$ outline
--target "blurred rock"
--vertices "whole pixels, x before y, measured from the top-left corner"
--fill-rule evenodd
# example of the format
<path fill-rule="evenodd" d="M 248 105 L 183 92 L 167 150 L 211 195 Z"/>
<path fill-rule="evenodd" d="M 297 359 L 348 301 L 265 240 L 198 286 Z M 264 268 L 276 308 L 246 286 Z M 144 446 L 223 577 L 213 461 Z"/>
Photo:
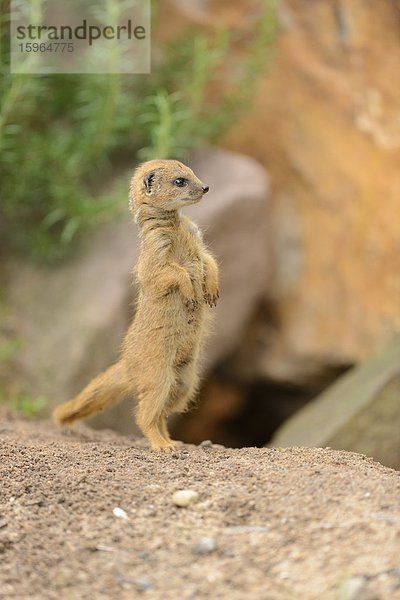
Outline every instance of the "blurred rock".
<path fill-rule="evenodd" d="M 241 150 L 268 165 L 275 193 L 271 226 L 275 260 L 273 281 L 267 299 L 276 305 L 278 324 L 273 340 L 259 344 L 248 358 L 248 370 L 277 379 L 300 380 L 309 369 L 311 377 L 328 367 L 354 363 L 379 350 L 400 331 L 400 243 L 399 228 L 400 200 L 400 83 L 399 4 L 389 0 L 383 0 L 379 4 L 357 1 L 306 3 L 296 0 L 280 1 L 281 31 L 277 41 L 275 59 L 266 78 L 262 80 L 254 107 L 226 140 L 228 147 Z"/>
<path fill-rule="evenodd" d="M 254 104 L 225 139 L 226 146 L 254 157 L 268 167 L 274 191 L 271 237 L 275 259 L 273 281 L 265 297 L 277 316 L 270 337 L 271 323 L 263 316 L 254 324 L 255 336 L 241 354 L 240 365 L 250 378 L 263 377 L 285 381 L 311 380 L 327 368 L 356 363 L 382 347 L 400 332 L 400 245 L 398 216 L 400 211 L 400 48 L 398 32 L 399 4 L 388 0 L 377 3 L 353 1 L 306 3 L 299 0 L 280 0 L 277 7 L 280 26 L 272 61 L 261 80 Z M 240 0 L 200 2 L 193 3 L 188 0 L 169 0 L 160 29 L 173 35 L 177 24 L 188 29 L 203 27 L 207 31 L 227 23 L 236 37 L 249 40 L 254 33 L 254 22 L 262 4 L 257 0 Z M 237 43 L 236 60 L 245 52 L 247 44 Z M 223 88 L 226 68 L 219 73 L 219 85 Z"/>
<path fill-rule="evenodd" d="M 18 355 L 16 369 L 32 393 L 45 395 L 53 405 L 74 395 L 95 375 L 117 358 L 121 341 L 131 319 L 134 294 L 132 270 L 138 256 L 138 246 L 135 228 L 128 214 L 119 222 L 111 223 L 99 230 L 75 259 L 52 269 L 19 263 L 9 265 L 10 280 L 6 294 L 6 302 L 13 310 L 18 332 L 25 344 Z M 265 291 L 268 271 L 267 228 L 268 206 L 268 185 L 265 170 L 252 159 L 225 151 L 211 149 L 193 156 L 191 166 L 210 187 L 210 191 L 201 203 L 188 211 L 203 229 L 206 239 L 221 265 L 221 299 L 215 313 L 214 329 L 204 353 L 203 368 L 205 372 L 237 347 L 251 314 Z M 96 426 L 105 425 L 127 432 L 133 432 L 132 400 L 128 400 L 92 420 Z"/>
<path fill-rule="evenodd" d="M 129 218 L 101 227 L 75 258 L 54 267 L 45 267 L 14 260 L 8 267 L 9 279 L 6 291 L 6 303 L 14 313 L 15 332 L 22 341 L 22 347 L 16 357 L 16 370 L 31 393 L 45 395 L 53 405 L 72 396 L 95 374 L 116 358 L 122 336 L 129 322 L 130 304 L 132 299 L 131 272 L 138 251 L 136 237 Z"/>
<path fill-rule="evenodd" d="M 350 371 L 318 397 L 285 422 L 275 433 L 270 445 L 281 447 L 297 446 L 320 447 L 329 447 L 363 453 L 389 467 L 400 469 L 400 341 L 397 341 L 382 353 Z"/>

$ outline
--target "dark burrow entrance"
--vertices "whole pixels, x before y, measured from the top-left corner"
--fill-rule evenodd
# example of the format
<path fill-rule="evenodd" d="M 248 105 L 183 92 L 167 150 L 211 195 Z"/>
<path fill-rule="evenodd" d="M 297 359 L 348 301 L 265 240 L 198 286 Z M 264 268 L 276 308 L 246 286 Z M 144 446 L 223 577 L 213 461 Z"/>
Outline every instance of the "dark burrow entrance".
<path fill-rule="evenodd" d="M 335 369 L 327 376 L 311 385 L 296 385 L 265 380 L 253 382 L 239 382 L 221 374 L 218 368 L 204 384 L 199 397 L 197 408 L 180 417 L 170 425 L 173 436 L 187 443 L 197 444 L 208 439 L 228 447 L 264 446 L 270 441 L 274 433 L 284 421 L 317 396 L 348 369 L 344 367 Z"/>

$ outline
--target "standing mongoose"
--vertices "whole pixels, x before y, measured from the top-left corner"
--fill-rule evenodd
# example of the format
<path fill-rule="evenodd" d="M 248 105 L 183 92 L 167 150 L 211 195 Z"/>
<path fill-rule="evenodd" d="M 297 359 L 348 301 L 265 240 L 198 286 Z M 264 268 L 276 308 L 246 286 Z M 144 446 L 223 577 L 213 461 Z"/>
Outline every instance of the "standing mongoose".
<path fill-rule="evenodd" d="M 154 160 L 140 164 L 131 179 L 129 204 L 139 228 L 140 254 L 137 265 L 138 298 L 136 314 L 124 340 L 119 361 L 97 377 L 75 398 L 57 407 L 52 414 L 58 424 L 67 424 L 96 413 L 129 394 L 135 395 L 138 401 L 136 421 L 154 449 L 171 450 L 176 446 L 168 434 L 165 418 L 172 413 L 184 411 L 196 391 L 198 384 L 198 360 L 201 343 L 206 331 L 208 307 L 215 306 L 219 297 L 217 264 L 204 245 L 200 231 L 189 218 L 180 214 L 181 208 L 198 202 L 209 189 L 196 176 L 190 168 L 175 160 Z"/>

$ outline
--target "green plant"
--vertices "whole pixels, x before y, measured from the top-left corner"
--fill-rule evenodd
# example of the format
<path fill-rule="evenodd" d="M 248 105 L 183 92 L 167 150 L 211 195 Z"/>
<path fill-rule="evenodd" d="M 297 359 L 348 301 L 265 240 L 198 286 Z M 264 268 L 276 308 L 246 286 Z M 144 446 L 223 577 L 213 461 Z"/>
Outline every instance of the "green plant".
<path fill-rule="evenodd" d="M 22 346 L 22 341 L 19 337 L 15 337 L 10 339 L 4 340 L 0 345 L 0 366 L 5 363 L 8 363 L 15 355 Z"/>
<path fill-rule="evenodd" d="M 8 338 L 0 338 L 0 404 L 4 405 L 18 412 L 21 412 L 27 416 L 34 417 L 40 415 L 44 410 L 48 403 L 47 399 L 43 396 L 33 396 L 26 392 L 19 390 L 15 381 L 11 383 L 9 375 L 6 375 L 12 361 L 24 343 L 20 337 L 16 336 Z"/>
<path fill-rule="evenodd" d="M 29 417 L 35 417 L 39 416 L 43 414 L 48 404 L 47 399 L 43 396 L 39 396 L 35 397 L 28 394 L 22 394 L 17 396 L 13 396 L 7 399 L 6 404 L 13 410 L 21 413 Z"/>
<path fill-rule="evenodd" d="M 223 69 L 228 71 L 229 53 L 234 40 L 227 30 L 219 30 L 212 37 L 201 33 L 184 36 L 165 49 L 165 57 L 150 76 L 100 75 L 55 75 L 49 76 L 10 74 L 5 53 L 1 64 L 0 97 L 1 179 L 0 240 L 5 247 L 20 249 L 32 257 L 49 261 L 62 258 L 87 229 L 94 227 L 117 212 L 125 201 L 125 194 L 100 194 L 101 182 L 105 181 L 117 156 L 131 156 L 132 161 L 157 157 L 184 157 L 190 150 L 217 139 L 248 103 L 262 66 L 269 54 L 275 22 L 273 0 L 266 0 L 254 36 L 246 51 L 246 57 L 238 70 L 232 69 L 230 90 L 224 95 L 210 95 L 209 90 L 218 80 Z M 119 0 L 107 0 L 105 8 L 114 20 L 119 6 Z M 7 27 L 2 27 L 2 48 L 6 48 Z M 39 15 L 42 0 L 35 0 L 34 7 Z"/>
<path fill-rule="evenodd" d="M 218 139 L 232 123 L 239 113 L 249 107 L 259 76 L 270 56 L 276 28 L 276 0 L 264 0 L 263 9 L 255 26 L 253 41 L 247 45 L 244 58 L 239 69 L 231 69 L 231 75 L 227 74 L 230 50 L 233 44 L 241 43 L 227 29 L 221 28 L 211 38 L 201 33 L 176 40 L 169 49 L 168 59 L 160 70 L 155 92 L 150 95 L 139 119 L 149 130 L 149 145 L 139 150 L 139 157 L 144 159 L 176 157 L 183 158 L 190 150 Z M 227 90 L 223 96 L 217 92 L 212 95 L 207 94 L 210 88 L 217 87 L 222 70 L 225 74 Z"/>

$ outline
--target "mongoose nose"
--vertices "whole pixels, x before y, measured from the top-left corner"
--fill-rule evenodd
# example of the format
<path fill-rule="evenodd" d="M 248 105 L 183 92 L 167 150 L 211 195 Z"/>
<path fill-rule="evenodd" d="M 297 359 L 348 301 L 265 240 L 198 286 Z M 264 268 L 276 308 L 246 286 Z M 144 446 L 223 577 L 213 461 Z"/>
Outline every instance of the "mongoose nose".
<path fill-rule="evenodd" d="M 209 187 L 207 184 L 206 186 L 202 186 L 202 189 L 204 194 L 208 192 L 209 191 Z"/>

